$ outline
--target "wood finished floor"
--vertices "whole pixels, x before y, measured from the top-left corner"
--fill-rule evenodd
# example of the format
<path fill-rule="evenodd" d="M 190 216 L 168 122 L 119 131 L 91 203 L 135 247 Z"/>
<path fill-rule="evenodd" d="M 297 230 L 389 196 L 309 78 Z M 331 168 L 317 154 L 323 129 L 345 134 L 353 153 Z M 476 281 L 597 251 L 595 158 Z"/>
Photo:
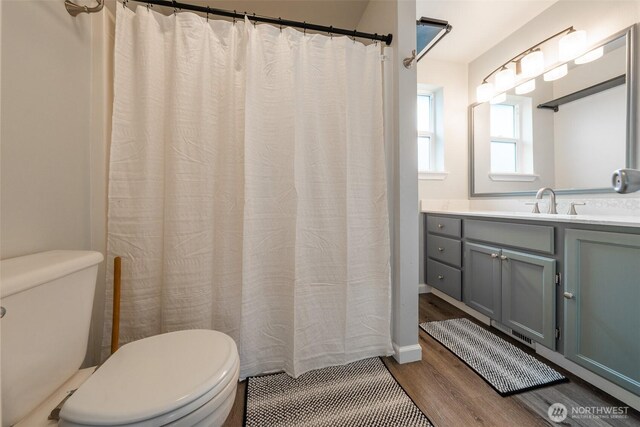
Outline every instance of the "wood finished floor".
<path fill-rule="evenodd" d="M 543 388 L 502 398 L 479 376 L 458 358 L 423 331 L 419 331 L 419 340 L 422 347 L 422 361 L 399 366 L 392 357 L 383 359 L 390 371 L 419 407 L 437 427 L 496 426 L 558 426 L 547 419 L 547 410 L 550 405 L 557 402 L 565 404 L 568 408 L 582 406 L 626 406 L 614 398 L 576 377 L 559 367 L 537 356 L 527 347 L 492 328 L 491 331 L 548 364 L 569 378 L 570 382 Z M 419 315 L 420 322 L 443 320 L 470 316 L 433 294 L 424 294 L 420 296 Z M 629 407 L 627 419 L 567 419 L 560 425 L 571 426 L 640 426 L 640 414 Z M 231 414 L 223 426 L 228 427 L 242 426 L 243 418 L 246 381 L 239 384 L 236 399 Z"/>

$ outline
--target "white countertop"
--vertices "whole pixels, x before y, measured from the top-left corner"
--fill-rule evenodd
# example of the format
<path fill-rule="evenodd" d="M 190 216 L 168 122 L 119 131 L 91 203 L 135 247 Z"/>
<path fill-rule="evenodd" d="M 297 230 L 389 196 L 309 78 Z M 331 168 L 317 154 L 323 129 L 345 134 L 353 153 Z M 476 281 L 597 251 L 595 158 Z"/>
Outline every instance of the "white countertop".
<path fill-rule="evenodd" d="M 489 211 L 451 210 L 422 209 L 420 212 L 434 214 L 461 215 L 475 217 L 498 218 L 540 221 L 569 223 L 631 227 L 640 227 L 640 216 L 618 216 L 596 215 L 583 215 L 549 214 L 543 213 L 539 214 L 519 212 Z"/>

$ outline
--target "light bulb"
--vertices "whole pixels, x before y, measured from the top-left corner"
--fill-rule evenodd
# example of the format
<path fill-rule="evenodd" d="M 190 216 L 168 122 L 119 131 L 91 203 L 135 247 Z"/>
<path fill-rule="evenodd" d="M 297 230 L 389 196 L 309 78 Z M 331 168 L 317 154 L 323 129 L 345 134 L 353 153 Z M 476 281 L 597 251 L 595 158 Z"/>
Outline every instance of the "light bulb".
<path fill-rule="evenodd" d="M 587 36 L 586 31 L 582 30 L 577 31 L 572 31 L 561 38 L 559 42 L 559 58 L 561 62 L 568 61 L 581 55 L 585 50 L 587 46 Z"/>
<path fill-rule="evenodd" d="M 477 103 L 482 103 L 490 100 L 493 96 L 494 91 L 492 82 L 485 82 L 476 88 Z"/>
<path fill-rule="evenodd" d="M 568 71 L 567 63 L 553 69 L 546 73 L 545 73 L 543 77 L 544 81 L 553 81 L 561 78 L 567 75 Z"/>
<path fill-rule="evenodd" d="M 492 98 L 491 97 L 490 103 L 493 104 L 498 104 L 502 103 L 506 101 L 507 97 L 505 92 L 504 92 L 500 94 Z"/>
<path fill-rule="evenodd" d="M 534 77 L 540 74 L 544 71 L 544 56 L 541 50 L 537 50 L 530 53 L 525 56 L 521 59 L 522 73 L 523 77 Z"/>
<path fill-rule="evenodd" d="M 505 67 L 496 74 L 495 81 L 495 87 L 496 91 L 504 91 L 514 86 L 515 82 L 515 74 L 514 70 Z"/>
<path fill-rule="evenodd" d="M 535 79 L 532 79 L 520 85 L 515 88 L 515 93 L 519 95 L 525 94 L 535 90 L 536 85 L 535 84 Z"/>
<path fill-rule="evenodd" d="M 600 47 L 595 49 L 587 53 L 586 54 L 575 59 L 575 64 L 579 64 L 578 65 L 587 63 L 595 60 L 598 59 L 603 56 L 604 50 L 602 46 Z"/>

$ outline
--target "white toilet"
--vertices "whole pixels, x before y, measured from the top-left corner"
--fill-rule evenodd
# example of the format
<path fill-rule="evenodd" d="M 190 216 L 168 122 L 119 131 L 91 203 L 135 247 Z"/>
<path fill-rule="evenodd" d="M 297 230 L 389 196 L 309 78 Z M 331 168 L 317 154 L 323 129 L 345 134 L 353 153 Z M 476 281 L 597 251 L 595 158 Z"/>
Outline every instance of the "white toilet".
<path fill-rule="evenodd" d="M 86 251 L 52 251 L 0 261 L 0 303 L 7 311 L 1 322 L 2 427 L 15 425 L 38 426 L 56 425 L 45 418 L 70 389 L 79 388 L 65 403 L 60 413 L 60 426 L 219 426 L 226 420 L 235 399 L 239 370 L 239 359 L 235 342 L 223 333 L 207 330 L 189 330 L 164 334 L 140 340 L 123 346 L 94 372 L 90 369 L 78 370 L 85 356 L 98 266 L 103 259 L 101 253 Z"/>

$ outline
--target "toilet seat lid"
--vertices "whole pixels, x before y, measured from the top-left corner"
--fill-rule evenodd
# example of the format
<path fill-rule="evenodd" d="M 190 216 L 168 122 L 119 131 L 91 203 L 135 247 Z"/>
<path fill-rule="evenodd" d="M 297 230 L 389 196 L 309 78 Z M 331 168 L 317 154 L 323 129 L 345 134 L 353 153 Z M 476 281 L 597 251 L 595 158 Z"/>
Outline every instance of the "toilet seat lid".
<path fill-rule="evenodd" d="M 188 330 L 163 334 L 133 342 L 123 346 L 106 361 L 67 401 L 61 411 L 61 418 L 72 422 L 93 425 L 116 425 L 133 423 L 150 419 L 175 410 L 189 404 L 209 392 L 217 386 L 224 387 L 237 368 L 238 353 L 235 343 L 230 337 L 220 332 L 207 330 Z"/>

